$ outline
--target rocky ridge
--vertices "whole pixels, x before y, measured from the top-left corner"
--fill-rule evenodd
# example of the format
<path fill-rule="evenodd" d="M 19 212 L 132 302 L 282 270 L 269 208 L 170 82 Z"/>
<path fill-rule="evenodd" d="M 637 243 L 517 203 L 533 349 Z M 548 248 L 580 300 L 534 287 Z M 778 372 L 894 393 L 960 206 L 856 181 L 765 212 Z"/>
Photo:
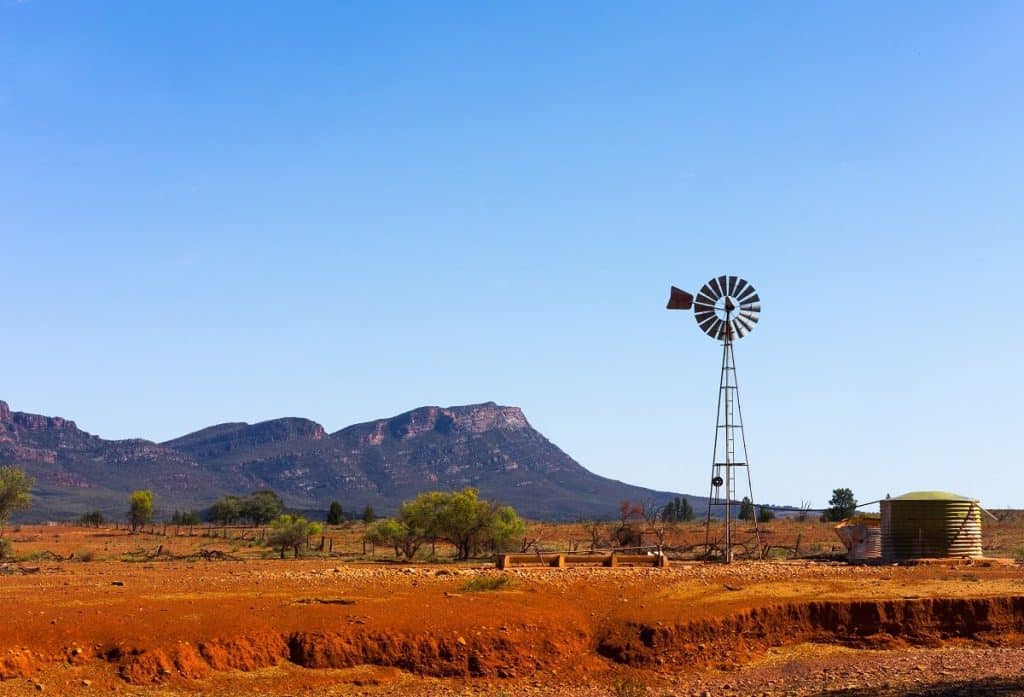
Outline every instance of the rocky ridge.
<path fill-rule="evenodd" d="M 324 510 L 335 499 L 348 511 L 357 512 L 369 504 L 382 514 L 395 510 L 400 502 L 423 490 L 477 487 L 483 496 L 511 504 L 528 517 L 567 520 L 580 517 L 612 518 L 621 500 L 660 502 L 672 496 L 598 476 L 583 467 L 532 427 L 520 408 L 489 403 L 450 407 L 426 406 L 386 419 L 377 419 L 329 433 L 321 424 L 305 418 L 287 417 L 253 424 L 233 422 L 208 427 L 162 443 L 140 439 L 106 440 L 81 430 L 69 419 L 13 411 L 0 401 L 0 464 L 18 464 L 37 479 L 37 499 L 30 515 L 49 518 L 71 517 L 96 508 L 120 517 L 128 492 L 141 488 L 153 488 L 160 506 L 168 510 L 202 508 L 223 494 L 242 494 L 266 487 L 279 492 L 289 506 L 301 510 Z M 690 497 L 699 511 L 700 499 Z"/>

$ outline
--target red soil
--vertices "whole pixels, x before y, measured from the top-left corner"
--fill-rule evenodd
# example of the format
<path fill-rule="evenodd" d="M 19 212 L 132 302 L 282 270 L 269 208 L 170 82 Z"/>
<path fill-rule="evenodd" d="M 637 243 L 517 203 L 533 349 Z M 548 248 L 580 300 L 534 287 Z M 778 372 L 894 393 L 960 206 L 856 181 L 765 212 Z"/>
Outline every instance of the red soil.
<path fill-rule="evenodd" d="M 725 567 L 694 564 L 661 569 L 516 569 L 509 572 L 438 566 L 393 567 L 342 565 L 330 560 L 239 562 L 40 562 L 37 573 L 22 574 L 12 565 L 0 581 L 0 694 L 34 690 L 34 680 L 59 694 L 119 690 L 130 686 L 160 694 L 190 693 L 249 694 L 253 688 L 237 678 L 250 673 L 264 694 L 291 694 L 305 689 L 343 695 L 381 688 L 413 694 L 442 694 L 453 681 L 485 694 L 501 690 L 516 694 L 549 688 L 567 696 L 635 674 L 645 681 L 702 679 L 707 670 L 752 670 L 780 647 L 799 647 L 812 643 L 889 649 L 962 643 L 1015 646 L 1024 635 L 1024 595 L 1020 570 L 1012 565 L 975 566 L 865 567 L 808 563 L 749 563 Z M 505 590 L 469 593 L 464 585 L 476 577 L 501 575 L 513 580 Z"/>

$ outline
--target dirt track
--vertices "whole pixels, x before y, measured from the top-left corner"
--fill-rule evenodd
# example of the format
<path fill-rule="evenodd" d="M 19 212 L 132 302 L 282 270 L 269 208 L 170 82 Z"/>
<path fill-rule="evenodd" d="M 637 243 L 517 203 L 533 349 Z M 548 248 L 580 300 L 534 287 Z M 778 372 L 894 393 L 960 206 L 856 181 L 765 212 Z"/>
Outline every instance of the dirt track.
<path fill-rule="evenodd" d="M 664 569 L 517 569 L 510 572 L 431 565 L 410 567 L 344 565 L 329 560 L 248 562 L 40 562 L 38 573 L 0 576 L 0 694 L 24 693 L 91 694 L 117 691 L 132 694 L 523 694 L 606 695 L 645 685 L 649 694 L 815 694 L 830 690 L 906 691 L 907 687 L 995 677 L 1021 680 L 1024 658 L 1024 575 L 1013 565 L 974 566 L 866 567 L 809 563 L 747 563 L 728 568 L 695 564 Z M 468 580 L 505 573 L 513 580 L 505 590 L 466 592 Z"/>

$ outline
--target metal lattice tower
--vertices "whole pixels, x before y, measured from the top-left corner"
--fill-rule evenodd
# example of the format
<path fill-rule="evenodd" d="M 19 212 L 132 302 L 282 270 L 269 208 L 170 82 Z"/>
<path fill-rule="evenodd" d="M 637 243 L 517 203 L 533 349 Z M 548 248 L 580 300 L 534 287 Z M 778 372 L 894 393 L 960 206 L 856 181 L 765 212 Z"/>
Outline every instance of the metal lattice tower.
<path fill-rule="evenodd" d="M 732 562 L 734 497 L 739 493 L 736 481 L 736 469 L 744 469 L 748 495 L 753 507 L 754 500 L 733 347 L 734 342 L 751 331 L 758 320 L 760 312 L 760 299 L 755 290 L 748 282 L 735 276 L 720 276 L 706 283 L 695 297 L 672 286 L 668 309 L 689 309 L 693 307 L 698 325 L 706 334 L 722 342 L 722 355 L 711 481 L 706 522 L 705 556 L 709 556 L 711 547 L 711 521 L 713 508 L 722 509 L 725 526 L 725 537 L 723 549 L 723 562 Z M 752 523 L 759 558 L 762 551 L 756 513 Z"/>

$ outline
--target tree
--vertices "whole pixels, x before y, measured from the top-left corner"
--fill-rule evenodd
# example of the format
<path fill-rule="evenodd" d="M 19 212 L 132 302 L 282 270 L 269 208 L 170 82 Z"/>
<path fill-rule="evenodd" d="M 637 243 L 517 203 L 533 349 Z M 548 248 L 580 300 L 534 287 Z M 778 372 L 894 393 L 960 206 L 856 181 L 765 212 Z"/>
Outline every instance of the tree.
<path fill-rule="evenodd" d="M 0 470 L 0 538 L 2 538 L 5 527 L 11 514 L 16 511 L 27 509 L 31 504 L 31 490 L 35 483 L 34 479 L 26 474 L 22 469 L 11 466 L 2 466 Z"/>
<path fill-rule="evenodd" d="M 300 547 L 305 544 L 309 536 L 322 533 L 323 528 L 319 523 L 311 522 L 299 515 L 282 514 L 271 522 L 272 531 L 268 538 L 268 544 L 272 547 L 280 549 L 280 558 L 284 558 L 287 549 L 294 549 L 294 558 L 298 558 Z"/>
<path fill-rule="evenodd" d="M 98 528 L 106 522 L 103 514 L 100 510 L 96 510 L 82 515 L 79 520 L 79 523 L 84 526 L 90 526 Z"/>
<path fill-rule="evenodd" d="M 509 548 L 509 544 L 512 540 L 524 535 L 526 531 L 526 523 L 511 506 L 500 506 L 491 503 L 492 510 L 490 512 L 491 519 L 487 528 L 487 533 L 484 541 L 492 546 L 496 554 L 500 553 Z"/>
<path fill-rule="evenodd" d="M 829 502 L 829 508 L 825 511 L 824 518 L 828 521 L 837 522 L 852 517 L 856 510 L 857 502 L 851 489 L 847 488 L 838 488 L 833 490 L 833 494 Z"/>
<path fill-rule="evenodd" d="M 457 559 L 466 559 L 488 546 L 495 551 L 507 549 L 513 540 L 525 535 L 526 524 L 511 507 L 480 499 L 475 488 L 468 487 L 457 492 L 422 492 L 414 499 L 403 502 L 397 519 L 386 519 L 377 523 L 367 533 L 367 541 L 377 544 L 386 544 L 394 547 L 396 555 L 411 559 L 425 542 L 446 541 L 455 546 Z"/>
<path fill-rule="evenodd" d="M 190 526 L 199 524 L 200 521 L 198 512 L 194 510 L 182 512 L 175 510 L 171 517 L 170 522 L 171 524 L 179 526 Z"/>
<path fill-rule="evenodd" d="M 152 520 L 154 508 L 153 493 L 151 490 L 137 490 L 130 495 L 129 502 L 130 506 L 129 513 L 129 520 L 131 528 L 133 532 L 145 524 Z"/>
<path fill-rule="evenodd" d="M 248 520 L 255 526 L 263 525 L 269 523 L 282 514 L 284 507 L 283 502 L 277 494 L 271 490 L 259 490 L 240 500 L 240 517 Z"/>
<path fill-rule="evenodd" d="M 403 522 L 392 518 L 388 518 L 375 522 L 366 533 L 366 540 L 375 545 L 389 546 L 393 547 L 396 556 L 403 556 L 407 559 L 411 559 L 416 553 L 424 540 L 422 536 L 413 531 Z"/>
<path fill-rule="evenodd" d="M 753 521 L 755 516 L 755 512 L 753 503 L 749 497 L 744 497 L 741 502 L 738 517 L 740 520 L 749 521 Z"/>
<path fill-rule="evenodd" d="M 374 509 L 372 505 L 367 504 L 362 513 L 361 519 L 364 523 L 369 524 L 376 520 L 376 515 Z"/>
<path fill-rule="evenodd" d="M 327 523 L 330 525 L 341 525 L 344 519 L 343 516 L 343 510 L 341 504 L 337 501 L 332 501 L 330 505 L 327 517 Z"/>
<path fill-rule="evenodd" d="M 765 523 L 772 521 L 775 517 L 775 513 L 772 509 L 762 506 L 758 508 L 757 518 L 758 522 Z"/>
<path fill-rule="evenodd" d="M 632 502 L 628 500 L 622 500 L 619 506 L 619 525 L 612 533 L 619 546 L 633 546 L 642 544 L 642 533 L 636 530 L 635 523 L 645 518 L 645 508 L 643 504 Z"/>
<path fill-rule="evenodd" d="M 207 511 L 206 516 L 208 520 L 225 525 L 230 525 L 239 519 L 242 514 L 242 502 L 239 497 L 231 495 L 225 495 L 216 501 Z"/>
<path fill-rule="evenodd" d="M 437 495 L 437 492 L 428 492 L 427 506 L 436 506 L 435 516 L 430 526 L 433 533 L 448 541 L 456 547 L 458 560 L 468 559 L 479 537 L 482 537 L 489 523 L 489 505 L 478 498 L 478 491 L 474 488 L 468 487 L 459 492 Z M 413 508 L 418 504 L 421 497 L 412 503 Z"/>
<path fill-rule="evenodd" d="M 661 514 L 662 522 L 671 523 L 689 521 L 694 518 L 694 511 L 687 499 L 678 496 L 673 500 L 669 501 L 663 508 Z"/>

